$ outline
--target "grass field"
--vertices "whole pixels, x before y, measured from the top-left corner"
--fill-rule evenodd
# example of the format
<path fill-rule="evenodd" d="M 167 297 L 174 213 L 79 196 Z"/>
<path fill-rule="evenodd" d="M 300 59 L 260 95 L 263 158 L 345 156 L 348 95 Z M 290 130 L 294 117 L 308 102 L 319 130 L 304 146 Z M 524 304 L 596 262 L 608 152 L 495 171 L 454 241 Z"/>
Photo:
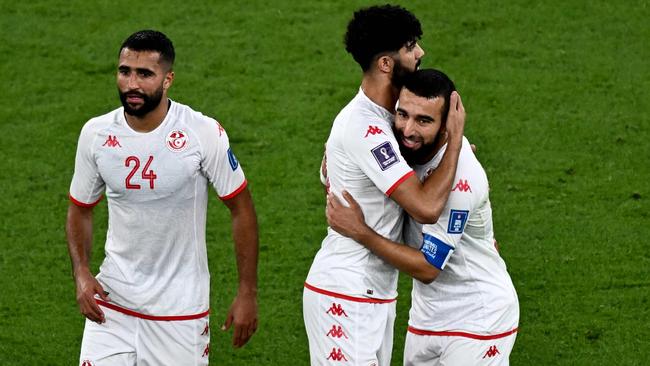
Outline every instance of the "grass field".
<path fill-rule="evenodd" d="M 132 32 L 146 27 L 162 30 L 176 43 L 176 78 L 170 97 L 220 120 L 228 131 L 234 149 L 247 174 L 260 222 L 259 306 L 261 327 L 245 349 L 232 350 L 229 335 L 218 331 L 235 290 L 235 270 L 227 209 L 216 198 L 210 201 L 208 247 L 212 278 L 212 365 L 303 365 L 309 362 L 301 308 L 302 284 L 325 231 L 324 202 L 317 171 L 332 119 L 357 91 L 361 73 L 341 44 L 345 26 L 355 8 L 372 3 L 361 1 L 286 1 L 147 2 L 58 0 L 23 2 L 0 0 L 0 82 L 0 125 L 2 129 L 0 189 L 0 365 L 76 365 L 84 321 L 77 308 L 63 228 L 78 132 L 85 121 L 119 106 L 114 79 L 119 45 Z M 425 35 L 420 42 L 427 53 L 422 66 L 444 69 L 456 82 L 468 112 L 466 135 L 479 147 L 478 155 L 490 177 L 496 234 L 519 296 L 521 309 L 520 332 L 510 360 L 513 365 L 650 365 L 650 143 L 650 24 L 649 1 L 552 1 L 544 2 L 516 1 L 483 1 L 467 2 L 417 1 L 401 3 L 421 18 Z M 411 280 L 401 275 L 393 364 L 401 364 Z M 93 269 L 100 265 L 106 229 L 106 202 L 96 207 Z"/>

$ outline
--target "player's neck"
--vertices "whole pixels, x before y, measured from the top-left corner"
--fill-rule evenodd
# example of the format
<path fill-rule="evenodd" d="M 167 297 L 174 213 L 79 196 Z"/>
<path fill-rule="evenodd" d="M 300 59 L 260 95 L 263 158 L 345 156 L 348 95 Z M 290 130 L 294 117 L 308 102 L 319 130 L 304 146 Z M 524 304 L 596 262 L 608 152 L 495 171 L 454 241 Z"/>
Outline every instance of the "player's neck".
<path fill-rule="evenodd" d="M 377 75 L 370 73 L 364 74 L 364 76 L 362 80 L 361 87 L 365 94 L 370 100 L 386 109 L 393 114 L 395 113 L 395 106 L 399 93 L 399 91 L 392 84 L 389 77 L 385 75 Z"/>
<path fill-rule="evenodd" d="M 161 101 L 157 107 L 143 116 L 137 116 L 131 115 L 125 112 L 124 114 L 128 125 L 135 131 L 144 133 L 152 131 L 158 127 L 164 120 L 171 104 L 171 102 L 166 96 L 161 99 Z"/>

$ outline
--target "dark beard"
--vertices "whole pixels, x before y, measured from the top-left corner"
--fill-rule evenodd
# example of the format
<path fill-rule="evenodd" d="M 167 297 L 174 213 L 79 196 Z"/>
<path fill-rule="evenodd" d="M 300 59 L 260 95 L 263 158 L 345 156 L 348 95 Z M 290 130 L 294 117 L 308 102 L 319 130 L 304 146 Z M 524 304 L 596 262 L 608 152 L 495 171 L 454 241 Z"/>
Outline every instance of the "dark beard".
<path fill-rule="evenodd" d="M 403 81 L 405 76 L 410 74 L 414 72 L 404 67 L 399 59 L 394 59 L 395 63 L 391 77 L 391 82 L 394 87 L 398 89 L 401 89 L 403 85 Z M 418 69 L 420 64 L 420 60 L 418 60 L 416 66 L 416 70 Z"/>
<path fill-rule="evenodd" d="M 420 165 L 424 164 L 429 161 L 433 157 L 432 153 L 435 148 L 441 137 L 441 134 L 438 134 L 432 143 L 428 144 L 423 144 L 420 148 L 416 150 L 412 150 L 403 146 L 401 142 L 403 137 L 401 133 L 394 128 L 394 133 L 398 143 L 401 155 L 405 158 L 406 162 L 411 166 L 416 165 Z"/>
<path fill-rule="evenodd" d="M 163 88 L 161 84 L 161 87 L 155 91 L 152 95 L 148 95 L 143 93 L 134 92 L 128 91 L 130 92 L 123 93 L 118 89 L 120 100 L 124 108 L 125 113 L 132 116 L 139 117 L 144 116 L 156 108 L 160 104 L 163 94 Z M 139 108 L 135 109 L 130 107 L 126 100 L 126 94 L 138 94 L 143 100 L 143 104 Z"/>

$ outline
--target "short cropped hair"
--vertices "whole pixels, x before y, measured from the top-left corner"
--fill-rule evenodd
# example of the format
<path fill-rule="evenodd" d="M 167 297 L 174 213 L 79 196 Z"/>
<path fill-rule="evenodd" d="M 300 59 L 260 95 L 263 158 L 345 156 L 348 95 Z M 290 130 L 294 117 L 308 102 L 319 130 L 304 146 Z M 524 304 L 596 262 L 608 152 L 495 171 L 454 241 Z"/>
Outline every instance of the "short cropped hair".
<path fill-rule="evenodd" d="M 348 25 L 344 40 L 346 49 L 365 72 L 369 70 L 372 62 L 378 56 L 384 53 L 399 51 L 400 48 L 411 42 L 416 41 L 422 36 L 420 21 L 410 12 L 403 7 L 386 4 L 382 6 L 373 6 L 356 11 Z"/>
<path fill-rule="evenodd" d="M 161 32 L 153 30 L 141 30 L 130 35 L 122 44 L 120 48 L 120 54 L 125 47 L 134 51 L 157 51 L 160 55 L 160 61 L 168 64 L 170 69 L 173 67 L 175 56 L 175 52 L 174 47 L 170 39 L 166 35 Z"/>
<path fill-rule="evenodd" d="M 406 75 L 403 80 L 403 87 L 418 96 L 430 99 L 441 97 L 445 98 L 442 113 L 442 123 L 446 122 L 450 106 L 450 99 L 452 92 L 456 90 L 454 83 L 447 75 L 440 71 L 435 69 L 422 69 Z"/>

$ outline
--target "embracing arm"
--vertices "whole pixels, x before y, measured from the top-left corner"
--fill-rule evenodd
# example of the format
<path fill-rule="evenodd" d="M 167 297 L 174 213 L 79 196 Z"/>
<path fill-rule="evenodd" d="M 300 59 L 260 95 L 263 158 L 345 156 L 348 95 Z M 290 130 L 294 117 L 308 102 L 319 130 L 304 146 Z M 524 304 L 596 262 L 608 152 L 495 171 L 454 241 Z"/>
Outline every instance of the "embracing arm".
<path fill-rule="evenodd" d="M 246 187 L 234 197 L 224 201 L 231 213 L 232 221 L 232 230 L 235 247 L 237 267 L 239 279 L 238 290 L 222 329 L 226 330 L 234 323 L 233 346 L 240 347 L 247 343 L 257 329 L 257 274 L 258 252 L 258 231 L 256 214 L 250 193 Z"/>
<path fill-rule="evenodd" d="M 72 266 L 73 274 L 76 286 L 76 297 L 81 313 L 90 320 L 100 323 L 105 321 L 104 313 L 96 303 L 94 297 L 96 293 L 99 297 L 106 301 L 110 301 L 102 286 L 95 278 L 90 271 L 89 264 L 91 255 L 92 239 L 92 207 L 81 207 L 71 202 L 69 205 L 66 224 L 66 232 L 68 243 L 68 248 Z"/>
<path fill-rule="evenodd" d="M 450 194 L 455 175 L 462 143 L 465 119 L 465 111 L 458 92 L 452 92 L 449 112 L 446 124 L 448 139 L 447 147 L 440 164 L 430 176 L 422 183 L 415 176 L 411 176 L 397 187 L 390 197 L 406 210 L 408 214 L 420 223 L 427 224 L 437 222 Z"/>
<path fill-rule="evenodd" d="M 366 247 L 376 255 L 380 257 L 401 271 L 424 283 L 430 283 L 436 278 L 440 271 L 428 263 L 421 251 L 390 240 L 383 237 L 366 225 L 362 211 L 359 205 L 348 192 L 344 190 L 343 195 L 350 207 L 345 207 L 334 194 L 329 194 L 326 213 L 329 225 L 338 232 L 353 239 Z"/>

